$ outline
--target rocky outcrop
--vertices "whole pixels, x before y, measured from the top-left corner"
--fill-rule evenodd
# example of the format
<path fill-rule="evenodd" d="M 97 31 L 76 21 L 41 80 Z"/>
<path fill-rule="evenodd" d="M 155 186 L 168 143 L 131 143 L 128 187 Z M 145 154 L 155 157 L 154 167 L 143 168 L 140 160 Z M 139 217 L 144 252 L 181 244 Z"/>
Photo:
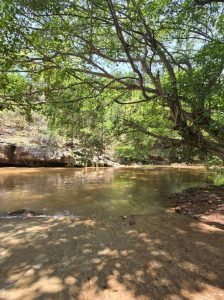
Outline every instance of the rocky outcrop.
<path fill-rule="evenodd" d="M 57 166 L 62 167 L 66 166 L 74 167 L 97 166 L 101 167 L 112 166 L 115 164 L 110 157 L 105 154 L 101 155 L 92 149 L 85 149 L 76 138 L 71 141 L 49 130 L 47 121 L 45 117 L 36 113 L 33 113 L 33 122 L 27 122 L 24 117 L 17 111 L 0 111 L 0 166 L 14 166 L 37 167 L 50 167 Z"/>
<path fill-rule="evenodd" d="M 67 148 L 63 150 L 59 149 L 51 151 L 44 147 L 33 147 L 21 145 L 9 144 L 4 143 L 0 143 L 0 166 L 23 166 L 32 167 L 39 166 L 37 167 L 46 166 L 64 166 L 70 162 L 71 158 L 71 150 Z"/>
<path fill-rule="evenodd" d="M 45 145 L 41 145 L 38 147 L 10 144 L 0 142 L 0 166 L 14 166 L 37 167 L 49 167 L 58 166 L 65 167 L 63 166 L 74 167 L 83 167 L 87 166 L 92 167 L 110 167 L 116 165 L 117 163 L 111 160 L 109 156 L 105 155 L 88 157 L 85 152 L 86 151 L 81 149 L 77 150 L 73 150 L 73 145 L 64 144 L 59 147 L 55 147 L 50 149 Z"/>

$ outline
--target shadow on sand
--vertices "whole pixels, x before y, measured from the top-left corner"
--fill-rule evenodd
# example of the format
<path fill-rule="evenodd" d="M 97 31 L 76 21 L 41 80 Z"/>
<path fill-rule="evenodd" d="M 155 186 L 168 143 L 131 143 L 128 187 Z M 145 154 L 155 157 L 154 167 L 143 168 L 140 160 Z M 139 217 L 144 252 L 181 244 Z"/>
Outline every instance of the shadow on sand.
<path fill-rule="evenodd" d="M 174 300 L 181 299 L 188 300 L 197 299 L 224 299 L 224 254 L 223 250 L 224 242 L 224 231 L 204 224 L 198 223 L 190 218 L 167 213 L 162 216 L 154 215 L 135 216 L 135 222 L 130 223 L 129 218 L 123 219 L 118 217 L 105 220 L 99 220 L 68 217 L 58 219 L 48 218 L 14 219 L 0 220 L 0 299 L 5 300 L 76 299 L 81 300 L 108 299 L 130 300 L 139 299 L 170 299 Z"/>

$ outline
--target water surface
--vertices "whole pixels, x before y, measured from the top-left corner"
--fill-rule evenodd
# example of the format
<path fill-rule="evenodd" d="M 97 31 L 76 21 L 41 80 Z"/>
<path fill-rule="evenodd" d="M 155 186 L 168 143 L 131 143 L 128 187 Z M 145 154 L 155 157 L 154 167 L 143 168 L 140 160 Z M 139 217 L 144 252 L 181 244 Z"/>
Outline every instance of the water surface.
<path fill-rule="evenodd" d="M 179 191 L 185 188 L 196 186 L 201 186 L 209 183 L 208 174 L 205 169 L 201 169 L 189 168 L 185 169 L 179 168 L 164 168 L 151 169 L 147 168 L 128 168 L 123 169 L 103 168 L 93 169 L 95 168 L 77 169 L 55 168 L 0 168 L 0 214 L 22 208 L 39 211 L 47 215 L 64 214 L 71 214 L 79 216 L 111 216 L 152 213 L 161 211 L 166 209 L 169 205 L 168 195 L 173 192 Z"/>

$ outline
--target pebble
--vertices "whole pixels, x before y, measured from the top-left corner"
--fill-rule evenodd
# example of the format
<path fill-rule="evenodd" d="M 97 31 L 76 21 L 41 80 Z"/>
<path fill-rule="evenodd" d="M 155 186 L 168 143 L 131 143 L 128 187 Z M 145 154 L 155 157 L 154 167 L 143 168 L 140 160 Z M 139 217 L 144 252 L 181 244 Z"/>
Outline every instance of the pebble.
<path fill-rule="evenodd" d="M 193 218 L 199 220 L 201 216 L 202 215 L 193 215 Z"/>
<path fill-rule="evenodd" d="M 175 212 L 180 213 L 182 211 L 182 207 L 176 207 L 175 210 Z"/>

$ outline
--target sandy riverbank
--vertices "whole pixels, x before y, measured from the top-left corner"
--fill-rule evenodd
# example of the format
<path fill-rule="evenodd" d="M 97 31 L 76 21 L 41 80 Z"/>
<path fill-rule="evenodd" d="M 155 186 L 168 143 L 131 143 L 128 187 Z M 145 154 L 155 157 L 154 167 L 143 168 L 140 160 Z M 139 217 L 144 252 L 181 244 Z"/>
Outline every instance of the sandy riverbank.
<path fill-rule="evenodd" d="M 150 215 L 138 216 L 126 219 L 119 217 L 102 220 L 68 217 L 55 219 L 51 218 L 5 219 L 0 219 L 0 300 L 7 300 L 45 299 L 110 300 L 119 299 L 126 300 L 166 299 L 172 300 L 183 299 L 196 300 L 209 299 L 220 300 L 224 298 L 224 283 L 223 279 L 224 269 L 224 231 L 195 221 L 189 217 L 176 215 L 171 213 L 166 213 L 162 215 Z"/>

